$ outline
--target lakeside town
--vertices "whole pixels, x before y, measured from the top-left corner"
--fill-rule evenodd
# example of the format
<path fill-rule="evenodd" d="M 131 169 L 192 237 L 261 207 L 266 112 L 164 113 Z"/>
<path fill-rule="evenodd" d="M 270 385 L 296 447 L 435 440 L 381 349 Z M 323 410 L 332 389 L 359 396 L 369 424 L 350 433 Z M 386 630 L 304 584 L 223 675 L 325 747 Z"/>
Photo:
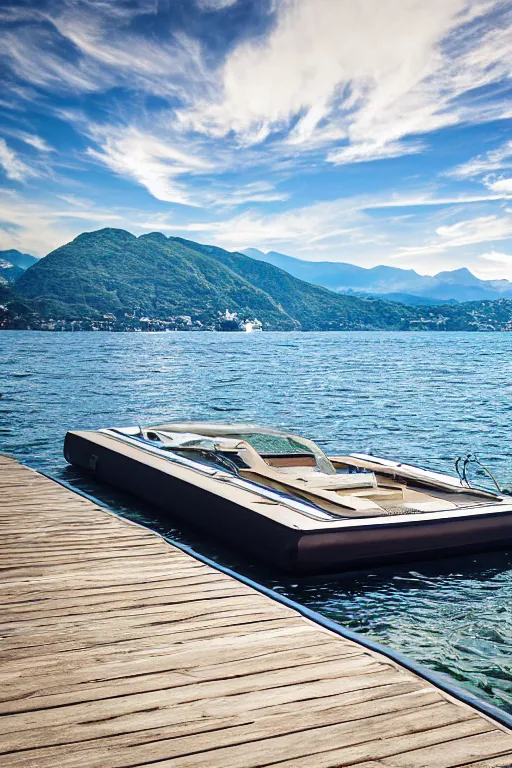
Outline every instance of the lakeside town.
<path fill-rule="evenodd" d="M 28 316 L 24 313 L 9 311 L 8 305 L 0 304 L 0 330 L 25 330 L 75 332 L 87 331 L 118 332 L 157 332 L 186 331 L 190 332 L 209 331 L 222 331 L 251 333 L 263 331 L 263 324 L 256 318 L 250 320 L 240 318 L 237 312 L 227 310 L 211 321 L 195 319 L 188 315 L 171 316 L 165 319 L 150 317 L 133 313 L 123 313 L 123 317 L 118 317 L 112 313 L 105 313 L 102 317 L 67 319 L 40 316 L 34 313 Z"/>

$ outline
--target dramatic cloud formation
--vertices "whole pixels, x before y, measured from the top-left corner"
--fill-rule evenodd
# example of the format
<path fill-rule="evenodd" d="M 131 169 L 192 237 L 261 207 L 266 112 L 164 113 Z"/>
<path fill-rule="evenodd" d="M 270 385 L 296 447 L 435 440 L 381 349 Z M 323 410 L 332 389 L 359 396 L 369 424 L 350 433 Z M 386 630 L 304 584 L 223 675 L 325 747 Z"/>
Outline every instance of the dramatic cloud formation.
<path fill-rule="evenodd" d="M 102 150 L 98 151 L 90 148 L 87 151 L 88 155 L 102 162 L 115 172 L 133 179 L 144 186 L 156 199 L 169 202 L 193 205 L 176 180 L 180 176 L 203 173 L 211 168 L 210 163 L 192 155 L 188 155 L 149 134 L 145 134 L 134 127 L 124 130 L 109 130 L 93 129 L 92 134 L 101 135 Z"/>
<path fill-rule="evenodd" d="M 387 3 L 371 0 L 356 3 L 327 0 L 302 0 L 294 3 L 283 3 L 276 26 L 266 40 L 249 41 L 239 46 L 228 58 L 223 67 L 221 98 L 213 102 L 204 101 L 182 116 L 197 130 L 223 136 L 233 131 L 242 142 L 260 142 L 297 119 L 291 139 L 296 143 L 307 142 L 323 120 L 337 127 L 339 137 L 345 135 L 352 146 L 346 157 L 371 159 L 408 154 L 408 145 L 398 141 L 405 136 L 427 133 L 471 118 L 471 104 L 455 104 L 455 100 L 471 90 L 500 82 L 509 72 L 512 59 L 512 40 L 508 29 L 486 29 L 483 17 L 490 9 L 491 3 L 467 3 L 463 0 L 395 0 Z"/>
<path fill-rule="evenodd" d="M 150 228 L 182 232 L 232 248 L 248 246 L 275 247 L 304 258 L 344 260 L 363 264 L 396 263 L 426 272 L 463 265 L 482 270 L 508 270 L 508 262 L 498 259 L 512 250 L 507 201 L 512 199 L 512 143 L 509 132 L 512 115 L 512 6 L 501 0 L 246 0 L 123 0 L 111 3 L 104 0 L 16 0 L 0 12 L 0 61 L 5 71 L 0 98 L 0 179 L 6 194 L 0 221 L 0 242 L 41 253 L 83 229 L 110 223 L 140 232 Z"/>

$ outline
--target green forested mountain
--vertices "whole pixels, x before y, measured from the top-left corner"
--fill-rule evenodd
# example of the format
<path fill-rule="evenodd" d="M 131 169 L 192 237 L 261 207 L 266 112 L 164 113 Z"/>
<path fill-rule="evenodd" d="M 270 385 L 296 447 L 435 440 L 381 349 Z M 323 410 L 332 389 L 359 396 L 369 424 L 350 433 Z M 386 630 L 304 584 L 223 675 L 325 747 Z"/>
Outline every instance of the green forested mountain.
<path fill-rule="evenodd" d="M 215 323 L 226 309 L 244 318 L 258 318 L 268 329 L 301 330 L 356 328 L 399 328 L 408 309 L 395 304 L 338 295 L 326 289 L 306 283 L 271 265 L 251 259 L 245 255 L 154 233 L 137 237 L 123 230 L 105 229 L 82 234 L 35 264 L 17 281 L 16 288 L 22 299 L 30 301 L 42 315 L 66 319 L 75 319 L 112 314 L 118 319 L 127 315 L 163 320 L 185 314 L 205 324 Z"/>
<path fill-rule="evenodd" d="M 229 252 L 214 246 L 202 245 L 179 238 L 168 238 L 172 241 L 194 249 L 215 259 L 265 292 L 295 321 L 295 325 L 302 330 L 325 330 L 341 328 L 369 327 L 376 328 L 400 328 L 404 318 L 415 315 L 405 307 L 396 307 L 391 303 L 378 300 L 370 301 L 353 296 L 341 296 L 329 290 L 298 279 L 281 269 L 267 263 L 255 260 L 239 252 Z"/>
<path fill-rule="evenodd" d="M 512 330 L 512 300 L 505 299 L 439 306 L 407 306 L 378 299 L 341 294 L 303 281 L 264 261 L 253 259 L 246 255 L 157 233 L 137 237 L 123 230 L 105 229 L 83 234 L 32 265 L 17 281 L 13 288 L 4 285 L 0 295 L 0 328 L 41 328 L 77 330 L 91 328 L 122 330 L 148 328 L 237 329 L 240 321 L 259 319 L 267 330 Z M 234 321 L 225 321 L 226 310 L 238 316 Z"/>

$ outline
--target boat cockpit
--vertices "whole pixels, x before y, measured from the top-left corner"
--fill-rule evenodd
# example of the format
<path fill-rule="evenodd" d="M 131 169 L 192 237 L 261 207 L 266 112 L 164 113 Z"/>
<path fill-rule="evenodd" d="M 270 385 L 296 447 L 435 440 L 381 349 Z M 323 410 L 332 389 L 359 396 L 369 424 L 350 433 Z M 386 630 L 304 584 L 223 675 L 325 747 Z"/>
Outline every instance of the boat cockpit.
<path fill-rule="evenodd" d="M 157 448 L 158 452 L 178 457 L 218 472 L 218 479 L 241 478 L 260 488 L 278 492 L 313 506 L 332 519 L 418 514 L 451 510 L 485 504 L 496 504 L 502 497 L 489 491 L 468 487 L 455 477 L 361 454 L 328 457 L 315 443 L 302 437 L 271 429 L 249 425 L 230 425 L 190 422 L 157 426 L 108 430 Z"/>

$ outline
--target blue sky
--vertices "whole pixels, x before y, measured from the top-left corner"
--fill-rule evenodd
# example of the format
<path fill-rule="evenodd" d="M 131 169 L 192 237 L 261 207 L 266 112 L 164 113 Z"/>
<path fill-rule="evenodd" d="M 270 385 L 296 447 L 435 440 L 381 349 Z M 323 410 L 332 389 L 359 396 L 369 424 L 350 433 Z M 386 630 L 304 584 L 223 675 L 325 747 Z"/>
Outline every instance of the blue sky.
<path fill-rule="evenodd" d="M 113 225 L 135 232 L 162 231 L 235 250 L 251 246 L 315 260 L 347 261 L 365 266 L 385 264 L 415 269 L 425 275 L 466 265 L 482 278 L 512 277 L 512 2 L 497 0 L 143 0 L 25 0 L 0 7 L 0 57 L 3 74 L 0 89 L 0 250 L 13 247 L 41 256 L 84 231 Z"/>

